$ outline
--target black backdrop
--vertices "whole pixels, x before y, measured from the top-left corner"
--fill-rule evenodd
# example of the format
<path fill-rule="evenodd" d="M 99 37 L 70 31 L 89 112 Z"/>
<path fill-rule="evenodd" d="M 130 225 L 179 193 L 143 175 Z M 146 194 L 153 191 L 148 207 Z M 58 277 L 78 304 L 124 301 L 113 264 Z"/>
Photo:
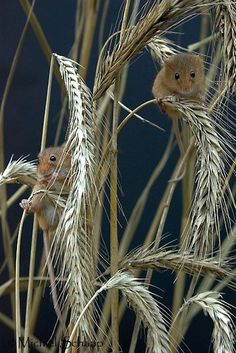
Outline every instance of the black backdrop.
<path fill-rule="evenodd" d="M 30 155 L 30 159 L 35 158 L 40 147 L 41 131 L 46 93 L 49 65 L 44 56 L 31 28 L 29 27 L 5 110 L 5 135 L 6 163 L 13 153 L 15 159 L 23 155 Z M 168 139 L 171 125 L 169 119 L 162 115 L 154 105 L 143 109 L 142 116 L 162 126 L 167 131 L 163 132 L 133 119 L 121 133 L 118 140 L 120 181 L 122 189 L 120 198 L 127 220 L 139 194 L 145 185 L 154 167 L 161 158 Z M 44 31 L 53 52 L 67 56 L 73 42 L 76 1 L 53 1 L 36 1 L 35 11 Z M 26 19 L 23 11 L 18 1 L 0 0 L 0 94 L 2 95 L 16 47 Z M 156 68 L 148 53 L 144 52 L 130 66 L 127 86 L 123 102 L 131 108 L 135 107 L 146 100 L 151 99 L 151 86 L 156 72 Z M 143 219 L 137 231 L 132 247 L 138 246 L 142 242 L 161 196 L 163 188 L 169 177 L 176 160 L 175 153 L 171 158 L 167 168 L 162 174 L 152 190 Z M 186 343 L 193 353 L 207 352 L 209 347 L 211 326 L 204 324 L 210 322 L 200 315 L 194 322 L 187 336 Z M 44 341 L 48 340 L 56 317 L 48 300 L 47 291 L 40 311 L 40 320 L 37 330 L 37 336 Z M 174 276 L 168 272 L 155 277 L 156 293 L 161 296 L 160 300 L 168 307 L 171 307 L 172 292 Z M 174 239 L 178 233 L 181 204 L 180 197 L 181 187 L 179 186 L 175 194 L 173 205 L 170 210 L 169 219 L 164 231 L 169 234 L 168 240 Z M 61 105 L 59 89 L 54 81 L 53 88 L 53 95 L 50 113 L 50 121 L 48 139 L 48 145 L 53 144 L 53 138 Z M 173 37 L 184 46 L 198 40 L 199 32 L 198 20 L 196 19 L 190 23 L 178 29 L 178 34 Z M 123 349 L 126 353 L 133 325 L 134 316 L 130 311 L 122 324 L 120 334 Z M 115 26 L 122 3 L 122 0 L 112 0 L 106 26 L 105 38 Z M 10 344 L 13 337 L 13 333 L 0 323 L 0 352 L 14 352 L 15 348 Z M 86 82 L 91 89 L 92 87 L 97 57 L 97 49 L 96 44 L 93 49 Z M 9 222 L 12 231 L 21 217 L 21 211 L 19 207 L 15 207 L 9 211 Z M 30 239 L 23 239 L 23 268 L 26 272 L 29 258 Z M 3 296 L 0 300 L 0 312 L 8 313 L 8 301 Z M 125 217 L 120 214 L 120 234 L 122 234 L 126 221 Z M 144 346 L 141 339 L 137 347 L 137 352 L 144 352 Z M 103 231 L 103 238 L 107 243 L 108 231 L 105 223 Z M 4 282 L 6 276 L 3 272 L 0 276 L 0 284 Z M 15 186 L 9 186 L 9 194 L 15 190 Z M 25 227 L 25 235 L 30 226 L 28 221 Z M 183 350 L 187 352 L 187 347 L 183 346 Z M 2 243 L 0 251 L 2 256 Z M 141 4 L 147 3 L 143 0 Z"/>

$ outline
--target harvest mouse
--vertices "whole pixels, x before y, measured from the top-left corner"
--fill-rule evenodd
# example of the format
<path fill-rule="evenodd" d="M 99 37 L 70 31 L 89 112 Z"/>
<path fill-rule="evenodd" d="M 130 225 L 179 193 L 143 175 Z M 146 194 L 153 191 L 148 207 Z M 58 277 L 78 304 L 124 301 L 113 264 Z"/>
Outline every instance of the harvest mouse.
<path fill-rule="evenodd" d="M 44 191 L 47 190 L 54 191 L 60 194 L 68 193 L 69 187 L 70 157 L 67 153 L 66 156 L 63 147 L 50 147 L 42 151 L 38 156 L 39 162 L 37 168 L 37 181 L 32 191 L 32 196 L 29 200 L 24 198 L 19 205 L 28 213 L 32 212 L 36 213 L 39 225 L 42 230 L 51 232 L 56 229 L 59 219 L 58 211 L 55 206 Z"/>
<path fill-rule="evenodd" d="M 163 67 L 157 75 L 153 83 L 152 92 L 157 101 L 161 111 L 167 114 L 172 120 L 177 142 L 182 156 L 184 155 L 184 149 L 178 125 L 178 119 L 180 116 L 179 112 L 163 103 L 162 99 L 166 96 L 175 96 L 177 100 L 183 98 L 200 102 L 204 102 L 205 80 L 204 64 L 201 56 L 189 53 L 182 53 L 176 55 L 170 56 L 164 63 Z"/>
<path fill-rule="evenodd" d="M 152 92 L 161 108 L 166 114 L 172 118 L 180 117 L 177 111 L 164 106 L 160 100 L 165 96 L 175 95 L 177 99 L 184 98 L 201 102 L 204 100 L 205 82 L 205 75 L 203 61 L 199 55 L 186 53 L 170 56 L 164 63 L 164 65 L 156 77 L 152 88 Z"/>
<path fill-rule="evenodd" d="M 57 227 L 60 218 L 59 209 L 46 194 L 47 191 L 53 191 L 59 195 L 68 196 L 69 190 L 69 180 L 71 161 L 70 155 L 65 151 L 63 147 L 50 147 L 42 151 L 38 156 L 39 162 L 37 168 L 37 180 L 35 185 L 33 188 L 31 196 L 29 199 L 24 199 L 20 202 L 20 206 L 28 213 L 35 212 L 40 227 L 43 231 L 44 247 L 46 257 L 49 276 L 50 280 L 52 297 L 54 308 L 58 318 L 65 330 L 65 326 L 58 302 L 55 276 L 51 260 L 49 248 L 50 240 L 51 236 Z"/>

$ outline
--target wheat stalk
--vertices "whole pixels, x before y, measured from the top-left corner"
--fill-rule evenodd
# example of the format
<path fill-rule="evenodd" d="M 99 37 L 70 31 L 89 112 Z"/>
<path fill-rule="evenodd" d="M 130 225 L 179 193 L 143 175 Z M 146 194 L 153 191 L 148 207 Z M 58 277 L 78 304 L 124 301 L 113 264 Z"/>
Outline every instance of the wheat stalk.
<path fill-rule="evenodd" d="M 143 15 L 136 25 L 127 28 L 121 42 L 116 45 L 111 53 L 107 53 L 107 55 L 99 61 L 94 89 L 94 99 L 98 99 L 111 85 L 122 68 L 132 57 L 142 51 L 146 45 L 148 45 L 153 38 L 158 35 L 162 35 L 165 30 L 172 24 L 174 20 L 179 20 L 184 18 L 189 12 L 194 11 L 200 6 L 206 5 L 209 6 L 208 1 L 202 0 L 194 0 L 190 2 L 187 0 L 167 0 L 162 2 L 154 1 L 148 12 L 143 14 Z"/>
<path fill-rule="evenodd" d="M 35 184 L 36 180 L 36 165 L 32 162 L 27 162 L 25 158 L 23 157 L 15 161 L 12 161 L 12 157 L 10 160 L 4 171 L 0 174 L 0 186 L 6 183 L 15 183 L 20 182 L 20 183 L 28 185 L 32 187 Z"/>
<path fill-rule="evenodd" d="M 89 306 L 102 291 L 107 291 L 115 288 L 120 290 L 136 313 L 141 319 L 143 323 L 148 330 L 147 335 L 147 348 L 146 352 L 153 353 L 170 353 L 171 351 L 167 332 L 164 319 L 159 308 L 158 304 L 151 295 L 148 289 L 142 285 L 139 281 L 130 274 L 126 272 L 121 272 L 119 271 L 97 290 L 93 297 L 84 309 L 79 318 L 76 324 L 77 326 Z M 72 341 L 75 333 L 75 330 L 71 335 L 69 341 Z"/>
<path fill-rule="evenodd" d="M 216 6 L 216 27 L 219 31 L 221 35 L 222 47 L 222 52 L 224 64 L 222 72 L 223 87 L 228 94 L 236 94 L 236 5 L 235 1 L 222 0 L 221 4 Z"/>
<path fill-rule="evenodd" d="M 220 267 L 218 261 L 211 258 L 208 258 L 199 260 L 195 258 L 192 254 L 187 253 L 174 249 L 165 250 L 165 249 L 155 247 L 155 245 L 150 247 L 142 248 L 136 250 L 121 261 L 119 267 L 123 269 L 135 268 L 144 269 L 152 269 L 160 270 L 163 268 L 168 269 L 174 271 L 183 271 L 189 274 L 199 275 L 200 274 L 210 274 L 218 277 L 221 279 L 223 279 L 230 275 L 230 270 L 226 262 L 222 262 Z"/>
<path fill-rule="evenodd" d="M 224 202 L 224 198 L 222 194 L 223 187 L 225 183 L 225 169 L 224 162 L 226 159 L 226 149 L 228 145 L 227 141 L 219 133 L 216 129 L 216 122 L 212 119 L 204 105 L 194 102 L 183 100 L 178 102 L 172 97 L 165 97 L 164 102 L 171 105 L 181 113 L 184 121 L 189 127 L 195 138 L 195 143 L 197 147 L 197 155 L 195 189 L 194 198 L 192 202 L 192 207 L 189 218 L 189 223 L 186 238 L 186 242 L 188 250 L 194 250 L 195 255 L 201 257 L 205 257 L 207 253 L 211 252 L 215 241 L 215 234 L 220 238 L 219 219 L 219 210 L 220 208 L 225 219 L 228 219 L 228 211 Z"/>
<path fill-rule="evenodd" d="M 186 301 L 179 311 L 178 315 L 183 312 L 183 310 L 193 304 L 198 304 L 203 309 L 204 313 L 207 313 L 211 318 L 213 322 L 214 326 L 212 335 L 214 352 L 217 353 L 231 353 L 235 352 L 234 347 L 234 326 L 231 317 L 230 313 L 226 306 L 226 303 L 221 300 L 222 296 L 217 292 L 208 291 L 208 292 L 201 293 L 193 297 Z"/>
<path fill-rule="evenodd" d="M 61 265 L 58 266 L 59 272 L 59 277 L 64 277 L 68 279 L 63 286 L 64 299 L 68 302 L 71 313 L 71 319 L 72 325 L 76 320 L 86 304 L 92 296 L 94 291 L 93 282 L 95 275 L 92 230 L 93 225 L 89 223 L 89 217 L 92 211 L 90 201 L 91 196 L 93 196 L 94 186 L 93 180 L 95 163 L 94 154 L 95 146 L 93 113 L 92 110 L 92 98 L 89 90 L 78 74 L 78 65 L 69 59 L 55 54 L 55 56 L 59 64 L 60 71 L 66 87 L 68 94 L 70 114 L 68 133 L 65 149 L 71 156 L 71 167 L 70 190 L 62 218 L 54 238 L 54 253 L 57 254 L 56 263 L 59 255 Z M 94 320 L 92 306 L 88 314 L 83 320 L 79 328 L 85 336 L 91 339 L 94 334 L 93 326 Z"/>

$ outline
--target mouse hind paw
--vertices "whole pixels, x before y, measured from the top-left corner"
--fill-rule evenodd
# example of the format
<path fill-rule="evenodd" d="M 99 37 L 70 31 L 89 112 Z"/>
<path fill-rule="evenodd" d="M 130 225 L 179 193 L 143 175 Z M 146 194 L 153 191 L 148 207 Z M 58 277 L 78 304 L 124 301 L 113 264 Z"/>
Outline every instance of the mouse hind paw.
<path fill-rule="evenodd" d="M 31 205 L 31 202 L 27 199 L 22 199 L 20 203 L 19 204 L 22 209 L 26 211 L 26 213 L 29 213 Z"/>

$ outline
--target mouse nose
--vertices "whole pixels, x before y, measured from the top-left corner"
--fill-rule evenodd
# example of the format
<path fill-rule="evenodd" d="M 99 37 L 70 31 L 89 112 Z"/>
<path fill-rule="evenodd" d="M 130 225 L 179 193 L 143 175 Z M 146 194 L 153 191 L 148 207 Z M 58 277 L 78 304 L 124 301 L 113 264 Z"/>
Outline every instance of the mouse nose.
<path fill-rule="evenodd" d="M 187 93 L 187 92 L 191 91 L 191 82 L 184 82 L 183 81 L 182 86 L 183 91 Z"/>

